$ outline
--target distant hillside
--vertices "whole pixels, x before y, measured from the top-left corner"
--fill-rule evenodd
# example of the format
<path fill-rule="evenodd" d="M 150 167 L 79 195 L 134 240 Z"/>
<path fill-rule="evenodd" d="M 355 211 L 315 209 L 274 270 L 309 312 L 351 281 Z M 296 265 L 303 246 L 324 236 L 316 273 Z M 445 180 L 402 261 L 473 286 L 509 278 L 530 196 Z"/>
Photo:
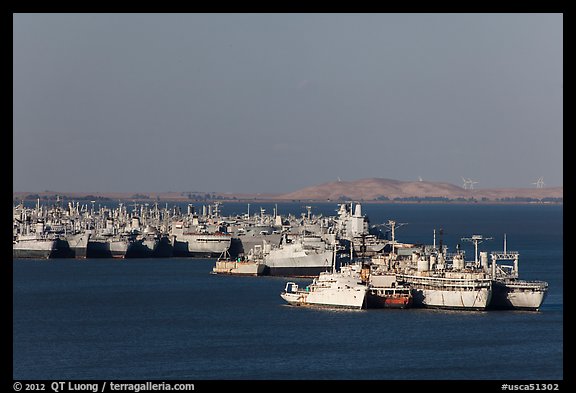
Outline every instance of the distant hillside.
<path fill-rule="evenodd" d="M 396 180 L 377 178 L 370 178 L 353 181 L 336 181 L 308 187 L 289 193 L 278 195 L 276 199 L 299 200 L 408 200 L 412 199 L 447 200 L 467 200 L 471 198 L 479 200 L 538 199 L 563 199 L 563 187 L 543 188 L 473 189 L 468 190 L 452 184 L 439 182 L 415 181 L 406 182 Z"/>
<path fill-rule="evenodd" d="M 408 182 L 389 179 L 375 178 L 369 178 L 352 181 L 339 181 L 320 184 L 284 194 L 251 194 L 206 192 L 102 193 L 61 193 L 53 191 L 34 192 L 13 192 L 14 200 L 26 199 L 31 200 L 41 199 L 54 201 L 58 198 L 100 202 L 124 200 L 128 201 L 201 202 L 213 200 L 230 201 L 249 201 L 253 200 L 266 201 L 286 201 L 299 200 L 322 201 L 343 201 L 347 200 L 372 201 L 472 201 L 499 202 L 525 202 L 538 201 L 563 202 L 563 187 L 541 188 L 474 189 L 468 190 L 456 185 L 441 182 L 413 181 Z"/>

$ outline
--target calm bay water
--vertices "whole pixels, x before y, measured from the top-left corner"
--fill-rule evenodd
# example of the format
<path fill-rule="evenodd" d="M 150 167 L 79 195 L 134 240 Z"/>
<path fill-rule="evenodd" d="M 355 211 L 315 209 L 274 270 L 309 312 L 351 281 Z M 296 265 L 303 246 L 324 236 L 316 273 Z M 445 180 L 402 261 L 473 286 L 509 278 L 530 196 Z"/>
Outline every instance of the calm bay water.
<path fill-rule="evenodd" d="M 460 238 L 480 234 L 495 238 L 480 245 L 480 250 L 502 250 L 502 236 L 507 233 L 509 250 L 520 251 L 520 278 L 546 280 L 551 288 L 540 312 L 501 311 L 471 312 L 415 309 L 346 311 L 318 310 L 286 306 L 279 295 L 288 279 L 277 277 L 232 277 L 210 275 L 214 259 L 52 260 L 13 260 L 13 379 L 174 379 L 199 380 L 248 379 L 252 380 L 339 379 L 413 380 L 418 379 L 460 380 L 468 379 L 537 380 L 563 379 L 563 207 L 556 205 L 363 205 L 363 213 L 368 215 L 372 225 L 392 219 L 405 224 L 396 231 L 398 241 L 432 243 L 433 230 L 443 228 L 443 242 L 453 251 Z M 334 216 L 337 204 L 315 204 L 311 212 Z M 280 214 L 305 212 L 305 207 L 295 203 L 277 205 Z M 246 204 L 224 204 L 222 214 L 245 213 Z M 262 205 L 270 213 L 274 204 L 252 204 L 253 213 Z M 472 255 L 472 244 L 460 243 Z"/>

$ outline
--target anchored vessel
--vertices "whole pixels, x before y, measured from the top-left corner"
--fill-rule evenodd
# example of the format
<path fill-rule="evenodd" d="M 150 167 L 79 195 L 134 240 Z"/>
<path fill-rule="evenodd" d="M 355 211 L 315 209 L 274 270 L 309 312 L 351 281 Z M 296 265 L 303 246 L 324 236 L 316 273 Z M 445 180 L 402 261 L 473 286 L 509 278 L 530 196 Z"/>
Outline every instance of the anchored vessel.
<path fill-rule="evenodd" d="M 69 247 L 73 254 L 75 258 L 86 258 L 86 253 L 89 239 L 91 235 L 90 231 L 84 231 L 76 233 L 67 235 L 66 240 L 68 241 Z"/>
<path fill-rule="evenodd" d="M 362 268 L 362 277 L 364 281 L 369 283 L 369 288 L 367 296 L 367 308 L 408 308 L 412 306 L 413 298 L 410 286 L 398 280 L 395 274 L 389 273 L 375 275 L 370 273 L 370 266 Z"/>
<path fill-rule="evenodd" d="M 332 272 L 322 272 L 314 279 L 312 283 L 304 288 L 300 288 L 298 284 L 294 282 L 287 283 L 281 297 L 291 305 L 346 308 L 359 309 L 367 308 L 366 299 L 368 291 L 368 286 L 361 281 L 358 269 L 353 265 L 342 267 L 340 272 L 335 272 L 336 256 L 336 247 L 334 247 L 333 254 L 333 259 Z"/>
<path fill-rule="evenodd" d="M 486 270 L 477 263 L 467 265 L 464 259 L 464 253 L 459 250 L 454 255 L 448 255 L 445 247 L 436 248 L 435 243 L 433 247 L 414 247 L 396 248 L 404 253 L 404 256 L 399 258 L 398 254 L 390 253 L 377 268 L 376 272 L 383 272 L 394 273 L 397 280 L 401 281 L 410 287 L 413 298 L 413 307 L 420 307 L 456 309 L 469 310 L 485 310 L 491 301 L 492 293 L 492 280 Z M 411 255 L 406 255 L 407 251 L 411 251 Z"/>
<path fill-rule="evenodd" d="M 42 237 L 38 237 L 34 234 L 32 235 L 18 235 L 13 242 L 13 258 L 39 258 L 41 259 L 71 257 L 71 251 L 66 241 L 60 238 Z"/>
<path fill-rule="evenodd" d="M 330 270 L 334 253 L 329 242 L 325 240 L 319 235 L 303 235 L 293 238 L 285 237 L 279 247 L 267 249 L 264 258 L 266 266 L 266 273 L 270 275 L 281 276 L 287 276 L 310 277 L 317 275 L 322 271 Z M 339 258 L 338 254 L 335 258 Z"/>
<path fill-rule="evenodd" d="M 519 273 L 518 269 L 519 263 L 519 253 L 516 251 L 507 251 L 506 246 L 506 234 L 504 237 L 504 251 L 493 251 L 491 254 L 491 271 L 493 290 L 492 300 L 488 306 L 493 309 L 502 309 L 539 310 L 547 294 L 548 288 L 548 283 L 543 281 L 530 281 L 518 279 Z M 513 265 L 506 265 L 498 264 L 498 261 L 512 261 Z"/>
<path fill-rule="evenodd" d="M 30 225 L 26 225 L 26 229 L 22 232 L 14 234 L 13 239 L 13 258 L 39 258 L 43 259 L 52 258 L 67 258 L 73 256 L 73 252 L 70 249 L 68 242 L 57 234 L 48 232 L 47 233 L 45 224 L 41 219 L 34 226 L 34 230 L 30 230 Z"/>
<path fill-rule="evenodd" d="M 288 282 L 281 296 L 284 300 L 293 305 L 304 306 L 316 306 L 335 307 L 359 309 L 366 308 L 366 296 L 368 289 L 366 285 L 351 277 L 346 277 L 339 273 L 330 273 L 322 272 L 311 284 L 302 289 L 294 282 Z"/>
<path fill-rule="evenodd" d="M 218 257 L 224 252 L 230 248 L 231 244 L 232 235 L 230 234 L 218 231 L 213 232 L 209 232 L 204 229 L 194 230 L 185 230 L 181 223 L 175 223 L 172 234 L 175 238 L 173 252 L 175 256 L 192 257 Z"/>
<path fill-rule="evenodd" d="M 476 275 L 475 273 L 455 273 L 448 272 L 438 275 L 414 275 L 400 274 L 396 276 L 408 283 L 412 289 L 415 305 L 432 308 L 464 309 L 473 310 L 485 310 L 489 304 L 492 294 L 492 284 L 491 279 Z"/>
<path fill-rule="evenodd" d="M 243 275 L 258 276 L 263 274 L 266 267 L 261 257 L 253 256 L 250 258 L 246 258 L 242 256 L 231 258 L 229 253 L 226 251 L 216 262 L 211 273 L 216 274 Z"/>

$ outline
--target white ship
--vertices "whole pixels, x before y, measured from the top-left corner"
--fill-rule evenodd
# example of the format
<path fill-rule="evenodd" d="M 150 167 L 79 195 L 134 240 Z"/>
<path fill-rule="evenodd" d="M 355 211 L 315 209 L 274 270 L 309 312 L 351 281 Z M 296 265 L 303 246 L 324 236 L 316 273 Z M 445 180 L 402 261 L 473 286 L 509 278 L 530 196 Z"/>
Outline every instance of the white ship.
<path fill-rule="evenodd" d="M 333 248 L 330 243 L 334 244 L 335 238 L 333 235 L 325 238 L 319 235 L 300 235 L 293 238 L 285 236 L 278 247 L 264 250 L 264 259 L 266 266 L 266 271 L 268 275 L 283 276 L 308 277 L 316 276 L 321 272 L 331 270 L 333 255 Z M 337 255 L 337 266 L 339 259 L 339 255 Z"/>
<path fill-rule="evenodd" d="M 366 308 L 366 301 L 368 290 L 368 286 L 361 281 L 359 272 L 352 268 L 348 269 L 343 268 L 340 272 L 335 272 L 334 267 L 332 272 L 322 272 L 314 279 L 312 283 L 304 288 L 300 288 L 298 284 L 294 282 L 288 282 L 280 296 L 291 305 L 302 306 L 331 307 L 341 308 L 362 309 Z M 335 264 L 335 258 L 336 252 L 334 251 L 333 263 Z"/>
<path fill-rule="evenodd" d="M 493 251 L 491 254 L 491 275 L 493 279 L 493 294 L 489 307 L 493 309 L 502 309 L 539 310 L 548 292 L 548 283 L 543 281 L 529 281 L 519 279 L 519 252 L 515 251 L 507 251 L 506 242 L 506 236 L 504 236 L 504 247 L 503 251 Z M 498 261 L 511 261 L 513 265 L 506 265 L 498 264 Z"/>
<path fill-rule="evenodd" d="M 476 273 L 458 273 L 446 272 L 442 274 L 433 274 L 429 275 L 421 274 L 398 274 L 397 278 L 403 280 L 411 287 L 414 306 L 421 306 L 431 308 L 464 309 L 471 310 L 484 310 L 487 308 L 492 296 L 492 282 L 490 278 L 480 276 Z"/>
<path fill-rule="evenodd" d="M 420 253 L 413 251 L 410 259 L 394 260 L 396 255 L 392 256 L 385 266 L 393 266 L 397 280 L 402 281 L 410 286 L 413 298 L 413 307 L 420 307 L 471 310 L 486 310 L 492 298 L 492 281 L 484 263 L 481 268 L 477 262 L 466 265 L 463 253 L 459 251 L 453 255 L 450 264 L 444 249 L 440 253 L 435 246 L 431 250 Z"/>

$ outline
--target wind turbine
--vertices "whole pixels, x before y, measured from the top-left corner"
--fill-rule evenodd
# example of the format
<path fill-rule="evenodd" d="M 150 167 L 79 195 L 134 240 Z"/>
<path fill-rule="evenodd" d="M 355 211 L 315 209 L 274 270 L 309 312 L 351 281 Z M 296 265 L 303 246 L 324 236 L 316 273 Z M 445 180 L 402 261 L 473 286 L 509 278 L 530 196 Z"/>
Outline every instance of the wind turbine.
<path fill-rule="evenodd" d="M 539 189 L 543 188 L 544 183 L 543 178 L 544 177 L 539 177 L 537 181 L 533 183 L 530 183 L 536 185 L 536 188 L 540 188 Z"/>
<path fill-rule="evenodd" d="M 472 190 L 474 188 L 473 185 L 478 183 L 477 181 L 473 181 L 473 180 L 469 178 L 467 179 L 463 177 L 462 176 L 463 184 L 463 188 L 466 189 Z"/>

